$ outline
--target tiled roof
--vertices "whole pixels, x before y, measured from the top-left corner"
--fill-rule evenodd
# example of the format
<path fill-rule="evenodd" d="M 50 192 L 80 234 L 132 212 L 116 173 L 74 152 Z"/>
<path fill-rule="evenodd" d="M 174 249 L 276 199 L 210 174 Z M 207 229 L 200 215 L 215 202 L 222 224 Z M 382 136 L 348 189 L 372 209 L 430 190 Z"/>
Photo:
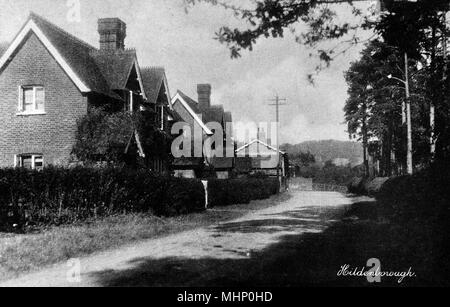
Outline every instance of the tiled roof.
<path fill-rule="evenodd" d="M 185 101 L 189 106 L 196 114 L 200 114 L 201 113 L 198 106 L 198 102 L 194 100 L 182 92 L 183 91 L 178 90 L 177 92 Z"/>
<path fill-rule="evenodd" d="M 202 120 L 205 124 L 211 122 L 216 122 L 220 123 L 224 122 L 224 118 L 225 114 L 224 109 L 222 105 L 213 105 L 207 110 L 202 111 L 200 110 L 198 102 L 194 100 L 182 92 L 183 91 L 178 90 L 177 92 L 185 101 L 189 106 L 196 114 L 201 115 Z M 229 113 L 229 117 L 231 118 L 231 113 L 227 112 Z"/>
<path fill-rule="evenodd" d="M 224 109 L 222 105 L 214 105 L 209 107 L 209 109 L 202 111 L 203 118 L 204 123 L 215 122 L 222 124 L 224 121 Z"/>
<path fill-rule="evenodd" d="M 33 13 L 31 13 L 30 17 L 40 29 L 69 65 L 80 78 L 92 91 L 104 94 L 111 95 L 111 91 L 109 86 L 103 75 L 90 54 L 97 49 L 84 42 L 41 17 Z"/>
<path fill-rule="evenodd" d="M 113 90 L 125 89 L 131 70 L 137 58 L 135 50 L 124 50 L 108 51 L 100 50 L 81 40 L 43 18 L 35 13 L 31 13 L 26 25 L 31 21 L 36 25 L 45 37 L 67 65 L 72 69 L 75 74 L 88 90 L 110 96 L 118 99 L 122 99 Z M 158 83 L 160 79 L 160 70 L 156 70 L 151 72 L 156 74 L 155 79 L 151 79 L 147 84 L 147 89 L 143 89 L 150 92 L 150 99 L 154 99 L 154 91 L 155 83 Z M 0 44 L 0 56 L 5 50 L 3 44 Z"/>
<path fill-rule="evenodd" d="M 198 102 L 194 100 L 182 92 L 183 91 L 178 90 L 176 94 L 181 96 L 181 97 L 191 109 L 194 113 L 200 116 L 201 114 L 201 121 L 206 125 L 207 123 L 214 122 L 220 123 L 226 129 L 226 123 L 232 123 L 232 116 L 231 112 L 225 112 L 223 105 L 214 105 L 210 106 L 207 110 L 200 110 Z"/>
<path fill-rule="evenodd" d="M 165 72 L 164 68 L 158 67 L 151 67 L 147 68 L 141 68 L 141 75 L 145 92 L 147 96 L 148 101 L 151 103 L 156 103 L 160 92 L 161 87 L 164 81 L 165 76 Z"/>
<path fill-rule="evenodd" d="M 134 50 L 101 51 L 95 50 L 90 53 L 96 64 L 111 89 L 124 89 L 126 86 L 130 72 L 134 63 L 136 59 L 136 51 Z"/>

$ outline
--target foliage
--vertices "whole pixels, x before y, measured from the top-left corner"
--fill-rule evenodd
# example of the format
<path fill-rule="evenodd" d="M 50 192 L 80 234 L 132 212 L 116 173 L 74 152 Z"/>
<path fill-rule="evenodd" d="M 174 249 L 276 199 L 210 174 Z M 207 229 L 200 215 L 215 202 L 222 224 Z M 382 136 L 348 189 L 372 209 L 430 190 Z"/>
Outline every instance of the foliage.
<path fill-rule="evenodd" d="M 404 103 L 404 90 L 397 80 L 388 79 L 387 75 L 401 75 L 402 70 L 399 68 L 403 65 L 400 54 L 385 44 L 378 41 L 373 41 L 362 51 L 360 60 L 353 62 L 345 75 L 349 87 L 348 92 L 349 96 L 344 107 L 345 117 L 348 127 L 348 131 L 351 138 L 362 141 L 365 153 L 366 174 L 369 175 L 367 153 L 375 154 L 382 143 L 384 156 L 379 158 L 383 161 L 383 174 L 392 175 L 391 152 L 400 160 L 393 162 L 399 165 L 404 165 L 405 143 L 403 137 L 405 128 L 402 124 L 402 103 Z M 420 96 L 415 95 L 411 102 L 418 103 Z M 411 71 L 416 70 L 412 66 Z"/>
<path fill-rule="evenodd" d="M 221 27 L 216 33 L 216 39 L 220 42 L 227 45 L 231 52 L 231 57 L 235 58 L 241 55 L 242 50 L 252 50 L 258 39 L 273 37 L 284 37 L 286 31 L 292 32 L 297 42 L 315 47 L 320 42 L 324 40 L 331 40 L 346 37 L 350 44 L 356 44 L 359 40 L 356 31 L 361 25 L 366 24 L 367 19 L 373 18 L 374 14 L 372 9 L 366 15 L 362 10 L 353 5 L 352 1 L 344 0 L 331 1 L 323 0 L 313 0 L 309 1 L 297 0 L 285 0 L 281 1 L 265 0 L 248 1 L 237 5 L 232 5 L 225 1 L 209 0 L 184 0 L 188 7 L 198 2 L 205 2 L 215 5 L 219 5 L 234 12 L 234 14 L 244 20 L 248 26 L 246 29 L 232 28 L 225 26 Z M 335 6 L 329 4 L 348 4 L 353 14 L 357 17 L 357 22 L 353 23 L 348 21 L 338 22 L 336 16 Z M 321 60 L 328 63 L 332 60 L 336 51 L 334 47 L 330 50 L 318 50 L 318 54 Z M 300 23 L 304 25 L 298 33 L 295 26 Z"/>
<path fill-rule="evenodd" d="M 309 152 L 303 153 L 304 152 L 300 152 L 289 155 L 289 160 L 290 164 L 294 167 L 296 172 L 300 170 L 301 167 L 309 166 L 315 163 L 316 161 L 314 155 Z"/>
<path fill-rule="evenodd" d="M 450 164 L 448 162 L 440 162 L 411 176 L 404 176 L 393 178 L 388 181 L 383 185 L 382 189 L 377 198 L 381 204 L 382 209 L 390 216 L 396 219 L 402 220 L 415 219 L 420 217 L 434 219 L 440 218 L 445 219 L 448 224 L 450 199 L 450 193 L 448 187 L 450 180 Z"/>
<path fill-rule="evenodd" d="M 327 184 L 340 185 L 345 186 L 356 176 L 360 176 L 363 172 L 361 167 L 342 166 L 336 166 L 328 162 L 324 167 L 319 167 L 307 168 L 303 173 L 301 172 L 300 176 L 308 178 L 312 178 L 314 183 Z"/>
<path fill-rule="evenodd" d="M 243 178 L 239 179 L 214 179 L 208 180 L 208 201 L 210 207 L 221 206 L 226 206 L 236 204 L 247 204 L 252 200 L 265 199 L 279 192 L 279 181 L 275 178 Z"/>
<path fill-rule="evenodd" d="M 377 196 L 380 192 L 384 184 L 390 179 L 387 177 L 377 177 L 372 179 L 368 178 L 360 177 L 355 177 L 347 186 L 349 193 L 360 195 L 367 195 L 373 197 Z"/>
<path fill-rule="evenodd" d="M 373 24 L 374 28 L 383 38 L 386 44 L 397 47 L 400 52 L 407 52 L 410 57 L 420 60 L 423 53 L 428 52 L 434 47 L 435 43 L 430 36 L 430 30 L 434 28 L 434 31 L 441 31 L 445 29 L 445 24 L 441 18 L 440 14 L 449 10 L 449 4 L 448 0 L 434 0 L 432 1 L 420 0 L 416 2 L 404 1 L 401 3 L 389 1 L 386 6 L 388 13 L 383 16 L 379 21 Z"/>
<path fill-rule="evenodd" d="M 362 151 L 361 144 L 355 142 L 331 140 L 322 140 L 318 141 L 307 141 L 297 144 L 284 144 L 280 146 L 280 149 L 288 153 L 292 165 L 292 159 L 297 160 L 294 158 L 298 155 L 304 155 L 309 153 L 313 156 L 316 163 L 320 163 L 338 158 L 348 159 L 351 164 L 353 165 L 361 163 L 362 157 Z M 307 161 L 302 161 L 311 165 L 312 157 L 308 157 Z"/>
<path fill-rule="evenodd" d="M 400 173 L 406 162 L 406 126 L 402 122 L 402 107 L 406 102 L 404 85 L 400 80 L 388 78 L 389 74 L 399 79 L 404 79 L 404 56 L 394 48 L 380 41 L 373 41 L 363 50 L 361 59 L 353 63 L 346 75 L 346 79 L 349 86 L 349 96 L 344 109 L 349 133 L 351 137 L 363 142 L 368 151 L 375 160 L 380 161 L 380 175 L 387 176 Z M 408 63 L 411 110 L 413 142 L 413 151 L 414 163 L 416 167 L 421 167 L 431 160 L 430 142 L 432 131 L 430 124 L 430 105 L 434 104 L 437 110 L 435 131 L 438 145 L 437 156 L 442 159 L 446 156 L 445 152 L 449 144 L 448 139 L 442 138 L 448 130 L 449 101 L 445 94 L 449 91 L 447 84 L 441 80 L 446 63 L 435 59 L 432 65 L 422 64 L 423 68 L 419 69 L 412 61 Z M 436 74 L 440 77 L 436 81 Z"/>
<path fill-rule="evenodd" d="M 132 113 L 125 112 L 109 113 L 99 108 L 92 108 L 87 115 L 78 121 L 78 128 L 76 136 L 76 143 L 72 152 L 79 160 L 87 162 L 95 162 L 99 160 L 110 162 L 123 161 L 126 147 L 132 137 L 136 127 Z"/>
<path fill-rule="evenodd" d="M 100 161 L 111 163 L 124 163 L 129 164 L 136 163 L 136 155 L 130 151 L 125 153 L 126 149 L 129 144 L 135 144 L 135 134 L 137 133 L 145 155 L 148 157 L 158 157 L 166 159 L 169 157 L 171 137 L 155 128 L 153 119 L 144 113 L 116 112 L 112 113 L 100 108 L 91 108 L 88 114 L 79 120 L 76 138 L 76 143 L 72 152 L 80 161 L 91 163 Z"/>
<path fill-rule="evenodd" d="M 401 0 L 381 0 L 379 8 L 366 5 L 355 5 L 360 1 L 338 0 L 313 0 L 309 1 L 297 0 L 261 0 L 238 2 L 240 5 L 233 5 L 228 2 L 217 0 L 185 0 L 188 7 L 198 2 L 204 2 L 221 6 L 232 11 L 245 22 L 246 26 L 232 29 L 223 25 L 217 33 L 217 39 L 228 46 L 232 57 L 239 57 L 242 50 L 251 50 L 260 38 L 283 37 L 286 31 L 291 31 L 297 42 L 317 48 L 320 42 L 339 39 L 341 43 L 352 45 L 358 44 L 362 41 L 355 32 L 359 29 L 371 30 L 378 39 L 394 50 L 387 54 L 386 63 L 374 63 L 380 70 L 350 82 L 375 83 L 379 80 L 385 81 L 384 74 L 381 79 L 377 78 L 383 70 L 393 64 L 390 74 L 396 75 L 403 70 L 392 70 L 397 67 L 401 67 L 398 55 L 407 54 L 411 61 L 408 65 L 419 62 L 425 67 L 424 71 L 411 78 L 419 78 L 422 73 L 422 82 L 414 85 L 425 85 L 425 90 L 415 92 L 416 105 L 412 121 L 425 119 L 420 109 L 428 104 L 436 107 L 436 125 L 433 137 L 437 148 L 435 157 L 443 161 L 450 156 L 450 127 L 448 115 L 450 111 L 447 59 L 442 57 L 447 47 L 448 28 L 446 16 L 450 9 L 449 0 L 419 0 L 415 1 Z M 347 120 L 351 134 L 358 130 L 365 147 L 364 154 L 372 147 L 374 155 L 397 152 L 397 158 L 405 156 L 400 140 L 404 139 L 398 125 L 398 106 L 402 103 L 401 90 L 391 85 L 391 89 L 387 86 L 379 85 L 376 92 L 362 95 L 364 88 L 353 87 L 349 93 L 353 102 L 347 105 Z M 431 143 L 424 141 L 426 137 L 431 138 L 431 129 L 422 123 L 412 132 L 416 151 L 413 155 L 418 165 L 431 158 L 425 156 L 423 150 Z M 319 59 L 327 65 L 337 56 L 335 48 L 324 50 L 318 48 Z M 354 18 L 346 18 L 343 22 L 336 10 L 345 5 L 350 6 Z M 385 164 L 384 170 L 388 176 L 392 172 L 390 160 L 386 154 L 378 159 Z M 382 95 L 382 101 L 373 108 L 368 100 L 368 96 Z M 354 65 L 354 71 L 367 68 L 367 59 Z M 372 133 L 377 135 L 379 144 L 369 143 Z M 376 126 L 376 131 L 366 131 L 366 124 Z M 372 111 L 378 113 L 369 119 L 367 117 Z M 390 96 L 394 103 L 388 104 L 386 98 Z M 394 164 L 405 164 L 399 160 Z"/>
<path fill-rule="evenodd" d="M 48 167 L 41 171 L 31 171 L 23 169 L 0 169 L 0 227 L 10 229 L 16 223 L 16 229 L 24 229 L 28 227 L 66 224 L 70 224 L 92 218 L 114 215 L 120 213 L 150 213 L 158 215 L 174 215 L 204 210 L 204 188 L 200 181 L 191 179 L 183 179 L 157 176 L 144 170 L 134 170 L 123 168 L 85 168 L 79 167 L 68 169 Z"/>
<path fill-rule="evenodd" d="M 204 2 L 221 6 L 226 9 L 231 10 L 247 24 L 247 28 L 231 28 L 224 26 L 217 31 L 216 38 L 230 49 L 232 57 L 239 57 L 242 50 L 251 50 L 258 39 L 272 37 L 283 37 L 287 30 L 293 32 L 296 41 L 306 45 L 316 47 L 318 43 L 327 40 L 345 39 L 345 42 L 351 46 L 362 42 L 358 35 L 358 29 L 371 29 L 384 38 L 386 42 L 405 51 L 411 52 L 411 56 L 421 53 L 423 47 L 427 46 L 428 35 L 427 31 L 438 22 L 437 17 L 438 12 L 448 11 L 448 0 L 439 0 L 431 1 L 427 0 L 407 1 L 381 0 L 381 7 L 355 4 L 359 1 L 343 0 L 313 0 L 309 1 L 297 0 L 260 0 L 239 2 L 239 5 L 232 5 L 225 1 L 215 0 L 184 0 L 188 8 L 198 2 Z M 348 5 L 354 18 L 341 21 L 335 10 L 344 5 Z M 319 58 L 328 64 L 336 55 L 336 47 L 329 50 L 318 50 Z M 303 24 L 299 34 L 295 25 Z M 344 48 L 341 53 L 345 52 L 348 48 Z M 382 6 L 384 13 L 380 12 Z"/>

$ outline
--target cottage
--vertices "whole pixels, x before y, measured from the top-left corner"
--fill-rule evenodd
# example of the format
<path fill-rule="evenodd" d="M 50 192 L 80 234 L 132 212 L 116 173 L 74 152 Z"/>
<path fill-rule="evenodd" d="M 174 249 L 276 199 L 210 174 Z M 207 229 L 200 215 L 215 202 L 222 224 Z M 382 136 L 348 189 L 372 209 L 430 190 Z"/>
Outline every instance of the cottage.
<path fill-rule="evenodd" d="M 32 13 L 13 41 L 3 52 L 0 59 L 0 167 L 9 167 L 18 166 L 36 169 L 49 165 L 65 165 L 69 162 L 77 128 L 77 120 L 86 115 L 91 107 L 108 106 L 118 112 L 131 112 L 150 111 L 155 113 L 155 123 L 163 133 L 167 133 L 168 123 L 171 119 L 171 100 L 164 70 L 160 68 L 140 68 L 135 49 L 125 49 L 126 24 L 118 18 L 107 18 L 98 20 L 99 49 L 88 44 L 39 16 Z M 168 165 L 157 156 L 152 162 L 155 168 L 161 170 Z"/>
<path fill-rule="evenodd" d="M 269 144 L 266 143 L 259 138 L 253 140 L 246 144 L 240 147 L 236 151 L 236 159 L 239 166 L 236 170 L 239 173 L 253 173 L 260 172 L 270 176 L 276 176 L 278 171 L 280 176 L 284 177 L 288 176 L 288 156 L 284 151 L 279 150 L 277 155 L 277 149 Z"/>
<path fill-rule="evenodd" d="M 234 142 L 232 139 L 232 113 L 224 111 L 223 105 L 211 105 L 211 84 L 199 84 L 197 87 L 198 97 L 198 101 L 194 100 L 179 90 L 172 99 L 172 105 L 174 110 L 185 123 L 188 124 L 191 130 L 191 138 L 194 139 L 195 135 L 194 131 L 198 131 L 202 134 L 197 136 L 202 142 L 215 133 L 209 124 L 214 123 L 219 124 L 223 133 L 223 152 L 219 155 L 212 154 L 215 144 L 210 148 L 206 149 L 208 152 L 203 149 L 200 157 L 195 154 L 193 149 L 191 157 L 182 157 L 174 159 L 172 167 L 177 176 L 190 177 L 194 177 L 215 176 L 223 179 L 229 177 L 234 166 Z M 194 147 L 196 142 L 191 140 Z"/>

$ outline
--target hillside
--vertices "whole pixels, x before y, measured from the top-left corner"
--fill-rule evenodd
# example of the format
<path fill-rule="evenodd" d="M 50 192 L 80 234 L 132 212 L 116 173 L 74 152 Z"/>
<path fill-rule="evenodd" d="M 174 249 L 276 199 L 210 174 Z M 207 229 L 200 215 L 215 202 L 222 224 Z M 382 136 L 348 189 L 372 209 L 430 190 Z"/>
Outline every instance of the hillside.
<path fill-rule="evenodd" d="M 347 159 L 353 165 L 357 165 L 362 163 L 363 157 L 362 145 L 359 143 L 347 141 L 327 140 L 321 140 L 319 141 L 307 141 L 295 145 L 289 144 L 283 144 L 280 148 L 290 154 L 295 154 L 301 152 L 305 153 L 309 152 L 315 156 L 317 162 L 322 163 L 330 160 L 341 159 Z"/>

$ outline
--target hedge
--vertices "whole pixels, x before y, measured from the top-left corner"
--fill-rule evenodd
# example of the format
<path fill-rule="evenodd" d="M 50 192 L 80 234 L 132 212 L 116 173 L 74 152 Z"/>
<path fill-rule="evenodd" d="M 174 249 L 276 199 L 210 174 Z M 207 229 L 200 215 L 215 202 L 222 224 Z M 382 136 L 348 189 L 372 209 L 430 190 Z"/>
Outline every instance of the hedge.
<path fill-rule="evenodd" d="M 356 177 L 352 179 L 352 181 L 348 184 L 347 189 L 348 187 L 348 192 L 351 193 L 361 195 L 367 195 L 367 190 L 366 188 L 368 184 L 369 180 L 369 179 L 361 177 Z"/>
<path fill-rule="evenodd" d="M 447 222 L 450 217 L 450 167 L 447 165 L 435 165 L 428 169 L 418 172 L 411 176 L 403 176 L 390 179 L 383 185 L 380 192 L 378 193 L 377 198 L 381 208 L 389 215 L 395 218 L 404 219 L 414 219 L 418 217 L 423 218 L 427 217 L 434 218 L 441 218 L 446 217 Z"/>
<path fill-rule="evenodd" d="M 349 184 L 347 187 L 349 193 L 360 195 L 366 195 L 374 197 L 380 192 L 382 187 L 389 179 L 388 177 L 377 177 L 373 179 L 357 177 L 355 177 Z"/>
<path fill-rule="evenodd" d="M 279 181 L 275 178 L 241 178 L 237 179 L 212 179 L 208 181 L 208 207 L 225 206 L 236 204 L 247 204 L 252 200 L 265 199 L 279 192 Z"/>
<path fill-rule="evenodd" d="M 40 226 L 69 224 L 93 218 L 122 213 L 141 212 L 150 212 L 157 215 L 175 215 L 204 210 L 204 188 L 200 180 L 157 176 L 145 170 L 137 170 L 114 168 L 103 168 L 99 169 L 78 167 L 70 169 L 48 167 L 41 171 L 31 171 L 23 169 L 0 169 L 0 230 L 23 229 L 30 226 Z"/>

